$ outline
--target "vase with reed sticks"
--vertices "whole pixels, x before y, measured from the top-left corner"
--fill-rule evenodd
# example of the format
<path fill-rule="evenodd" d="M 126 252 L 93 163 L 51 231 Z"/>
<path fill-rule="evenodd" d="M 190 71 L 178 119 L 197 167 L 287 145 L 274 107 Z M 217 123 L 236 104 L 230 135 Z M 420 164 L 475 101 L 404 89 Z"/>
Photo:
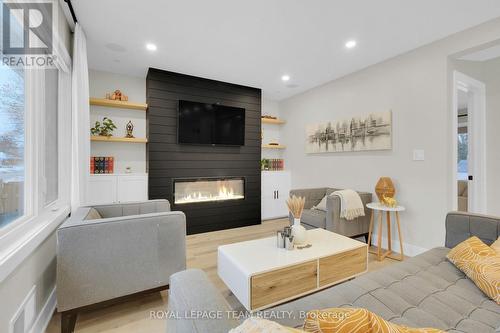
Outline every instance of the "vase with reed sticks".
<path fill-rule="evenodd" d="M 305 201 L 305 197 L 298 197 L 294 195 L 290 198 L 287 199 L 287 205 L 290 212 L 294 218 L 294 222 L 291 228 L 292 230 L 292 234 L 294 241 L 294 243 L 298 245 L 305 244 L 307 240 L 307 236 L 306 229 L 302 226 L 300 222 L 302 213 L 304 208 Z"/>

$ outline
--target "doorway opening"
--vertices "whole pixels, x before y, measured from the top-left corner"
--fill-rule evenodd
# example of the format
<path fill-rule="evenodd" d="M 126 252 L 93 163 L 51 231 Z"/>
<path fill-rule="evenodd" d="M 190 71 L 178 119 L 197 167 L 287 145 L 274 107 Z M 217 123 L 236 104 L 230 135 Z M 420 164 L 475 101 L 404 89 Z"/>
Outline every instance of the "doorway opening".
<path fill-rule="evenodd" d="M 452 180 L 454 204 L 452 209 L 461 211 L 477 213 L 486 213 L 486 159 L 485 144 L 486 140 L 485 131 L 486 126 L 485 121 L 485 87 L 484 83 L 455 70 L 453 74 L 454 79 L 453 98 L 453 149 Z"/>

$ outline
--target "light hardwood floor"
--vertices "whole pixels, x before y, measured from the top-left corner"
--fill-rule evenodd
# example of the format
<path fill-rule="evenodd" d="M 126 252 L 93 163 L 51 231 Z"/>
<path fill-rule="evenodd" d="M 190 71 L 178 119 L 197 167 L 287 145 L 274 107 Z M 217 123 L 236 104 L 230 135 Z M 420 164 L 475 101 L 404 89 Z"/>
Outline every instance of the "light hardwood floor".
<path fill-rule="evenodd" d="M 137 332 L 160 333 L 165 333 L 165 320 L 150 318 L 151 311 L 158 311 L 165 310 L 168 300 L 168 293 L 165 291 L 160 293 L 156 293 L 131 301 L 99 310 L 82 313 L 78 316 L 75 332 L 80 333 L 93 333 L 97 332 L 116 333 L 133 333 Z M 266 221 L 260 225 L 187 236 L 187 267 L 203 269 L 207 273 L 211 280 L 231 304 L 236 306 L 237 302 L 225 285 L 217 276 L 217 247 L 220 245 L 272 236 L 275 232 L 288 224 L 287 218 L 278 220 Z M 370 253 L 368 271 L 373 271 L 397 261 L 389 259 L 380 262 L 376 260 L 375 255 Z M 60 333 L 60 315 L 55 313 L 48 326 L 46 333 Z"/>

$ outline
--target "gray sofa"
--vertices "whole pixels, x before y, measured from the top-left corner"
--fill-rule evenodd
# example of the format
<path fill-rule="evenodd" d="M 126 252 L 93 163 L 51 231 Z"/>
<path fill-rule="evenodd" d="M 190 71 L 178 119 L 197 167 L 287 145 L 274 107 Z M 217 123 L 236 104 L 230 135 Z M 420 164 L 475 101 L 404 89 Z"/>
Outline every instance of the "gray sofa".
<path fill-rule="evenodd" d="M 321 228 L 349 237 L 357 237 L 363 235 L 368 239 L 370 215 L 370 211 L 366 208 L 366 204 L 372 202 L 372 194 L 365 192 L 358 192 L 365 208 L 365 216 L 356 218 L 355 220 L 349 221 L 340 217 L 340 198 L 337 196 L 329 196 L 327 199 L 326 211 L 311 208 L 318 205 L 324 196 L 330 194 L 340 189 L 329 188 L 325 188 L 300 189 L 290 190 L 290 196 L 294 195 L 301 197 L 305 197 L 305 204 L 303 213 L 301 218 L 301 222 L 306 229 L 317 228 Z"/>
<path fill-rule="evenodd" d="M 474 234 L 490 245 L 500 235 L 500 218 L 452 212 L 446 216 L 446 234 L 445 247 L 435 248 L 405 261 L 361 276 L 352 280 L 265 311 L 289 311 L 293 315 L 276 320 L 282 324 L 298 328 L 303 322 L 303 315 L 307 310 L 334 307 L 360 307 L 368 309 L 395 323 L 402 324 L 413 327 L 433 327 L 452 332 L 488 333 L 500 328 L 500 307 L 486 296 L 460 271 L 445 258 L 448 250 Z M 231 309 L 201 270 L 188 270 L 172 275 L 170 285 L 169 310 L 181 313 L 194 310 L 217 311 L 224 314 Z M 200 332 L 222 333 L 239 324 L 238 320 L 222 315 L 222 319 L 206 319 L 186 318 L 181 317 L 167 321 L 167 332 L 195 333 Z"/>
<path fill-rule="evenodd" d="M 131 294 L 164 289 L 168 286 L 170 275 L 186 269 L 186 249 L 185 245 L 186 225 L 184 213 L 177 211 L 171 212 L 168 200 L 149 200 L 151 201 L 84 207 L 80 208 L 57 229 L 57 310 L 62 313 L 62 332 L 73 332 L 77 313 L 83 309 L 96 307 L 109 304 Z"/>

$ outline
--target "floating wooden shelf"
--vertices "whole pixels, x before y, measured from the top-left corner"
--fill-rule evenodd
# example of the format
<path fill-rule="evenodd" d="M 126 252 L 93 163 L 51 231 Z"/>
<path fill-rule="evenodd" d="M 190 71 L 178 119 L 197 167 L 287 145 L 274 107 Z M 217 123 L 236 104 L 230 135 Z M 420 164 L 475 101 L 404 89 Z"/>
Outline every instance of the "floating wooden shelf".
<path fill-rule="evenodd" d="M 267 124 L 273 124 L 280 125 L 285 123 L 285 121 L 280 119 L 261 118 L 262 122 L 262 123 Z"/>
<path fill-rule="evenodd" d="M 264 144 L 263 143 L 262 148 L 269 149 L 284 149 L 287 148 L 283 145 L 274 145 Z"/>
<path fill-rule="evenodd" d="M 121 101 L 105 99 L 95 98 L 90 98 L 89 103 L 90 101 L 90 105 L 94 105 L 108 107 L 131 109 L 145 111 L 147 110 L 148 105 L 144 103 L 134 103 L 126 101 Z"/>
<path fill-rule="evenodd" d="M 134 138 L 116 137 L 110 136 L 112 137 L 102 136 L 91 136 L 91 141 L 110 142 L 118 142 L 137 143 L 147 143 L 148 140 L 145 138 Z"/>

